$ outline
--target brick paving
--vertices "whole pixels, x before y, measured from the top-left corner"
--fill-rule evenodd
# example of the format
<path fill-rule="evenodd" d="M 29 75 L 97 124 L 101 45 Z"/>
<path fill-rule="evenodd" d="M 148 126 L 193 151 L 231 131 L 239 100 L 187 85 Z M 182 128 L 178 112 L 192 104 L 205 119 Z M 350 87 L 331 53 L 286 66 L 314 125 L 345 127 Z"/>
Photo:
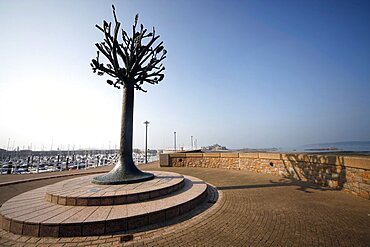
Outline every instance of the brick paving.
<path fill-rule="evenodd" d="M 0 246 L 369 246 L 370 240 L 370 201 L 343 192 L 320 187 L 306 183 L 258 173 L 221 169 L 193 168 L 159 168 L 157 163 L 141 167 L 150 170 L 161 170 L 175 172 L 196 177 L 214 185 L 219 189 L 220 197 L 214 205 L 212 199 L 204 207 L 210 207 L 196 216 L 186 215 L 157 229 L 144 228 L 139 232 L 125 232 L 115 235 L 69 238 L 39 238 L 22 236 L 0 231 Z M 13 189 L 7 192 L 8 196 L 18 194 L 29 189 L 21 184 L 14 184 Z M 51 183 L 53 179 L 38 181 L 39 186 Z"/>

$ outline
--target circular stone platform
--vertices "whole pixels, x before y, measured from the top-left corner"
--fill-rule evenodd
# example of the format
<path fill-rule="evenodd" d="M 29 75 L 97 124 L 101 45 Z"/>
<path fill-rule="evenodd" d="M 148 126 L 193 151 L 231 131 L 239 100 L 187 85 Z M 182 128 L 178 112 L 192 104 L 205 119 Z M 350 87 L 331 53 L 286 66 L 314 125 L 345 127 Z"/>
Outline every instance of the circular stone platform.
<path fill-rule="evenodd" d="M 83 236 L 110 234 L 166 221 L 192 210 L 205 200 L 207 193 L 207 184 L 196 178 L 168 172 L 154 172 L 156 179 L 135 184 L 117 185 L 103 185 L 89 184 L 88 180 L 91 176 L 72 179 L 26 192 L 14 197 L 3 204 L 0 209 L 1 227 L 5 230 L 17 234 L 42 237 L 60 237 Z M 78 200 L 87 197 L 86 205 L 77 205 Z M 67 204 L 68 197 L 76 199 L 76 204 Z M 99 200 L 99 194 L 103 199 Z"/>
<path fill-rule="evenodd" d="M 50 186 L 49 187 L 46 193 L 46 200 L 55 204 L 75 206 L 89 206 L 110 205 L 114 205 L 132 203 L 151 199 L 168 194 L 180 189 L 184 186 L 184 176 L 170 172 L 154 172 L 155 178 L 149 181 L 132 184 L 110 185 L 100 185 L 91 183 L 92 180 L 96 175 L 85 176 L 60 182 Z"/>

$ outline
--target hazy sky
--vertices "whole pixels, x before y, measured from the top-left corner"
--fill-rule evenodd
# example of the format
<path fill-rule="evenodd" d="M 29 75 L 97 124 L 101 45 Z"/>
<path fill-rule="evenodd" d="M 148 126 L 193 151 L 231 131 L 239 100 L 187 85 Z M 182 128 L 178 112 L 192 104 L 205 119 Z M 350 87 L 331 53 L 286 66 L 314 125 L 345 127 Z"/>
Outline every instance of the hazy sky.
<path fill-rule="evenodd" d="M 157 85 L 147 85 L 148 93 L 136 92 L 134 115 L 134 147 L 143 148 L 145 137 L 144 121 L 149 120 L 149 148 L 168 148 L 173 146 L 173 131 L 177 132 L 178 146 L 190 146 L 190 135 L 196 138 L 199 146 L 217 143 L 233 148 L 288 147 L 302 144 L 354 140 L 370 140 L 370 1 L 169 1 L 114 1 L 119 18 L 126 28 L 131 28 L 135 13 L 141 14 L 139 21 L 149 28 L 155 26 L 168 51 L 164 81 Z M 111 1 L 34 1 L 0 0 L 0 148 L 11 146 L 27 147 L 32 144 L 35 149 L 47 149 L 67 146 L 104 148 L 118 146 L 120 126 L 121 92 L 105 83 L 105 79 L 92 73 L 89 63 L 96 54 L 95 43 L 102 41 L 103 35 L 93 26 L 105 19 L 112 22 Z"/>

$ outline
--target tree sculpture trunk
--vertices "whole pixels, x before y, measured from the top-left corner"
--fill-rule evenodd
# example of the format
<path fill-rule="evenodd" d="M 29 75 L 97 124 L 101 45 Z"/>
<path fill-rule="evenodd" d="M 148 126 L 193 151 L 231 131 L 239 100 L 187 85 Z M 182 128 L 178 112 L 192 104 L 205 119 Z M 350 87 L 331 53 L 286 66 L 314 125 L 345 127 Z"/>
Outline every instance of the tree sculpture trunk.
<path fill-rule="evenodd" d="M 117 163 L 113 169 L 108 173 L 94 178 L 92 183 L 101 184 L 112 184 L 133 183 L 148 180 L 154 178 L 154 174 L 143 172 L 137 168 L 133 161 L 132 154 L 133 154 L 133 150 L 132 146 L 133 142 L 133 119 L 134 97 L 134 83 L 127 83 L 123 90 L 122 110 L 121 129 L 119 159 Z"/>
<path fill-rule="evenodd" d="M 112 5 L 114 19 L 115 23 L 113 28 L 111 22 L 103 21 L 103 26 L 95 25 L 99 30 L 104 33 L 104 42 L 94 44 L 98 49 L 96 59 L 92 59 L 91 65 L 93 72 L 100 76 L 107 75 L 112 77 L 114 81 L 108 79 L 107 83 L 119 89 L 123 86 L 123 96 L 119 160 L 113 169 L 108 173 L 94 178 L 93 182 L 99 184 L 110 184 L 131 183 L 143 181 L 154 178 L 153 174 L 140 171 L 135 165 L 132 158 L 133 122 L 134 90 L 147 91 L 141 86 L 145 83 L 156 84 L 163 80 L 164 76 L 163 72 L 165 69 L 161 61 L 165 59 L 167 51 L 164 49 L 163 42 L 156 44 L 155 43 L 159 36 L 155 34 L 154 26 L 152 32 L 148 32 L 141 23 L 138 29 L 138 15 L 135 16 L 135 21 L 132 27 L 132 37 L 124 30 L 120 28 L 121 24 L 117 19 L 114 5 Z M 101 53 L 105 58 L 107 63 L 102 63 L 99 59 Z M 121 36 L 122 42 L 118 41 Z M 121 35 L 118 34 L 121 30 Z"/>

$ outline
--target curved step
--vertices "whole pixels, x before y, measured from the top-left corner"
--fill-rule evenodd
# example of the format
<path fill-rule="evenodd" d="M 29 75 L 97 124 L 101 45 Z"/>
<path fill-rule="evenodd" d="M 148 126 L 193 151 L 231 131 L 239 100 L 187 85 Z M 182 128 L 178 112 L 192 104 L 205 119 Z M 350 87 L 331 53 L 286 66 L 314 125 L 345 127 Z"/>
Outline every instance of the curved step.
<path fill-rule="evenodd" d="M 88 206 L 111 205 L 125 204 L 143 201 L 166 195 L 171 193 L 183 187 L 184 185 L 184 177 L 176 173 L 168 172 L 153 172 L 155 176 L 154 179 L 144 182 L 128 184 L 114 185 L 99 185 L 91 182 L 95 175 L 86 176 L 63 181 L 55 184 L 48 187 L 46 194 L 46 200 L 55 204 L 75 206 Z"/>
<path fill-rule="evenodd" d="M 0 210 L 2 228 L 13 233 L 31 236 L 50 237 L 83 236 L 107 234 L 130 229 L 161 222 L 168 220 L 185 213 L 196 207 L 206 198 L 207 192 L 207 184 L 201 180 L 189 176 L 185 176 L 183 187 L 175 192 L 149 201 L 118 205 L 88 206 L 66 206 L 45 201 L 45 193 L 49 190 L 48 186 L 27 192 L 17 196 L 4 203 Z"/>

